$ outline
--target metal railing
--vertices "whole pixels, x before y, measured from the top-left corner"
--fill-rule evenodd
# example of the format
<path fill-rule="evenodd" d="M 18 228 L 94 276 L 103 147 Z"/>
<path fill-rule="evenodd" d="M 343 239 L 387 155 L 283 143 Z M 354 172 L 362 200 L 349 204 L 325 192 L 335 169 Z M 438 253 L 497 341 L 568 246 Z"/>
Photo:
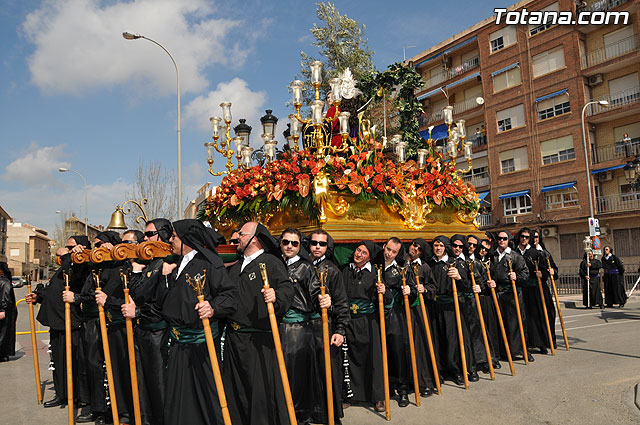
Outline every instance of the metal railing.
<path fill-rule="evenodd" d="M 475 187 L 488 186 L 490 183 L 489 173 L 485 172 L 484 173 L 480 173 L 475 175 L 470 175 L 464 176 L 462 177 L 463 181 L 472 183 Z"/>
<path fill-rule="evenodd" d="M 593 11 L 598 12 L 607 11 L 627 2 L 629 0 L 592 0 L 587 2 L 587 6 L 581 8 L 579 5 L 577 9 L 578 12 L 587 11 Z"/>
<path fill-rule="evenodd" d="M 585 55 L 582 56 L 582 69 L 602 63 L 606 61 L 623 55 L 629 53 L 638 49 L 640 45 L 639 39 L 637 35 L 633 35 L 614 43 L 608 44 L 603 47 L 589 52 Z"/>
<path fill-rule="evenodd" d="M 558 272 L 558 277 L 556 280 L 557 289 L 559 295 L 582 294 L 582 280 L 579 275 L 579 266 L 561 267 Z M 638 268 L 638 264 L 625 264 L 624 283 L 625 292 L 628 293 L 635 283 L 639 276 L 637 272 Z M 582 260 L 576 259 L 576 263 L 579 264 Z"/>
<path fill-rule="evenodd" d="M 480 228 L 485 227 L 491 226 L 492 224 L 492 218 L 491 213 L 482 213 L 484 214 L 479 214 L 476 218 Z"/>
<path fill-rule="evenodd" d="M 425 80 L 425 84 L 421 87 L 416 89 L 413 93 L 417 93 L 426 89 L 437 85 L 447 80 L 454 78 L 463 74 L 475 68 L 479 67 L 479 55 L 470 59 L 455 67 L 434 75 Z"/>
<path fill-rule="evenodd" d="M 467 99 L 464 101 L 460 103 L 455 103 L 454 106 L 453 113 L 456 114 L 481 106 L 481 105 L 477 103 L 476 98 L 470 98 L 472 99 Z"/>
<path fill-rule="evenodd" d="M 606 213 L 630 211 L 636 211 L 640 210 L 640 192 L 636 193 L 629 193 L 616 195 L 602 196 L 596 198 L 596 204 L 598 213 Z"/>
<path fill-rule="evenodd" d="M 486 145 L 487 143 L 486 135 L 482 135 L 482 134 L 476 136 L 475 133 L 474 135 L 469 137 L 467 140 L 472 142 L 472 148 L 474 148 Z"/>
<path fill-rule="evenodd" d="M 635 86 L 619 92 L 604 96 L 598 99 L 592 99 L 592 101 L 607 100 L 609 103 L 608 107 L 598 104 L 593 104 L 589 105 L 589 109 L 588 116 L 594 115 L 614 109 L 640 102 L 640 86 Z"/>
<path fill-rule="evenodd" d="M 640 155 L 640 137 L 638 137 L 625 142 L 626 141 L 618 141 L 613 145 L 601 147 L 598 147 L 593 151 L 592 160 L 594 164 L 600 163 L 616 159 L 623 159 L 634 156 Z"/>

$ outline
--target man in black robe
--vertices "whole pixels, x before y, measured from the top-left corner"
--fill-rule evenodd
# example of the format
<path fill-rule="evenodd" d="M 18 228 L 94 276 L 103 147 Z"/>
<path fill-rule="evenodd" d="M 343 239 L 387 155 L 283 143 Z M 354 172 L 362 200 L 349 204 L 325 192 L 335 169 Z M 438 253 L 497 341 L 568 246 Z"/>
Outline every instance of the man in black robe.
<path fill-rule="evenodd" d="M 604 271 L 604 275 L 603 279 L 604 283 L 605 301 L 607 307 L 612 308 L 614 304 L 619 304 L 620 308 L 624 307 L 627 297 L 624 286 L 624 275 L 625 269 L 622 261 L 616 256 L 615 256 L 611 247 L 607 245 L 604 248 L 604 254 L 601 260 Z"/>
<path fill-rule="evenodd" d="M 532 249 L 535 249 L 538 255 L 538 271 L 535 271 L 536 283 L 539 276 L 542 284 L 544 298 L 549 320 L 554 349 L 556 348 L 556 334 L 555 330 L 556 314 L 553 298 L 550 287 L 551 283 L 551 275 L 556 279 L 558 275 L 558 268 L 552 256 L 545 246 L 539 231 L 537 230 L 531 230 L 531 240 L 530 242 Z M 539 311 L 536 313 L 542 320 L 538 322 L 547 336 L 546 340 L 542 340 L 548 342 L 548 332 L 546 328 L 546 322 L 544 322 L 544 314 L 541 303 L 538 303 L 537 307 Z M 529 343 L 533 346 L 541 346 L 531 341 Z M 546 353 L 542 346 L 541 351 L 544 355 Z M 539 288 L 537 293 L 539 301 Z M 550 346 L 546 345 L 547 349 Z"/>
<path fill-rule="evenodd" d="M 408 250 L 408 259 L 413 272 L 414 266 L 417 266 L 417 276 L 420 283 L 416 283 L 416 293 L 411 304 L 411 313 L 418 373 L 418 380 L 420 391 L 420 397 L 426 397 L 431 396 L 435 391 L 435 387 L 434 383 L 435 375 L 433 371 L 424 322 L 418 293 L 423 294 L 423 300 L 425 297 L 425 310 L 431 310 L 430 302 L 435 298 L 436 288 L 433 273 L 430 266 L 426 263 L 428 244 L 423 238 L 416 238 L 412 242 Z M 432 311 L 428 311 L 426 315 L 430 318 Z M 415 272 L 413 275 L 415 280 Z"/>
<path fill-rule="evenodd" d="M 429 263 L 433 273 L 436 286 L 436 294 L 433 306 L 433 312 L 431 316 L 434 345 L 438 354 L 438 366 L 441 376 L 448 378 L 458 385 L 463 385 L 464 381 L 454 303 L 452 279 L 456 280 L 456 287 L 458 291 L 470 290 L 471 286 L 468 277 L 466 264 L 460 259 L 453 256 L 449 239 L 445 236 L 438 236 L 433 239 L 432 246 L 434 256 Z M 467 373 L 471 371 L 469 359 L 473 359 L 468 327 L 466 322 L 461 316 L 460 320 L 462 329 L 465 354 L 467 361 Z"/>
<path fill-rule="evenodd" d="M 278 255 L 278 245 L 264 225 L 254 222 L 250 222 L 243 225 L 239 233 L 240 240 L 236 250 L 244 256 L 230 268 L 229 274 L 239 291 L 237 311 L 230 316 L 225 338 L 224 373 L 231 417 L 233 424 L 258 425 L 279 425 L 288 422 L 288 413 L 268 314 L 267 303 L 272 302 L 276 318 L 282 318 L 289 308 L 293 297 L 293 289 L 284 262 Z M 270 287 L 265 291 L 259 264 L 265 264 Z"/>
<path fill-rule="evenodd" d="M 350 321 L 349 304 L 340 271 L 335 263 L 333 255 L 334 242 L 331 236 L 325 231 L 321 229 L 313 232 L 308 236 L 310 256 L 313 261 L 313 266 L 320 271 L 327 270 L 326 285 L 326 293 L 331 296 L 331 307 L 328 311 L 330 342 L 330 350 L 333 393 L 334 419 L 336 423 L 340 423 L 340 419 L 344 416 L 342 404 L 343 362 L 342 348 L 345 338 L 346 330 Z M 324 359 L 322 325 L 322 318 L 313 319 L 316 353 L 316 358 L 319 363 L 319 370 L 324 373 Z M 321 406 L 326 406 L 326 385 L 323 378 L 321 396 Z M 327 423 L 326 409 L 321 412 L 318 423 Z"/>
<path fill-rule="evenodd" d="M 17 320 L 17 310 L 15 302 L 15 293 L 11 282 L 12 278 L 8 265 L 4 262 L 0 262 L 0 362 L 4 362 L 9 360 L 9 356 L 15 355 L 16 322 Z"/>
<path fill-rule="evenodd" d="M 391 388 L 397 392 L 399 397 L 398 402 L 399 407 L 405 407 L 409 405 L 408 393 L 413 385 L 411 370 L 411 363 L 407 324 L 407 320 L 404 307 L 404 295 L 415 297 L 415 281 L 412 271 L 407 266 L 402 243 L 397 237 L 392 237 L 386 241 L 383 247 L 382 261 L 384 269 L 383 280 L 392 297 L 390 304 L 386 306 L 388 312 L 386 316 L 387 322 L 387 348 L 389 368 L 389 379 Z M 402 275 L 404 267 L 406 286 L 402 285 Z"/>
<path fill-rule="evenodd" d="M 579 267 L 579 274 L 583 282 L 582 294 L 583 294 L 582 300 L 583 304 L 587 309 L 592 309 L 593 305 L 598 305 L 601 309 L 604 307 L 600 285 L 600 269 L 602 269 L 602 263 L 594 255 L 592 251 L 589 251 L 589 254 L 585 253 Z M 587 291 L 589 291 L 589 295 L 587 295 Z"/>
<path fill-rule="evenodd" d="M 136 357 L 136 364 L 142 420 L 143 425 L 163 425 L 165 390 L 165 381 L 169 334 L 167 330 L 167 323 L 163 318 L 161 309 L 167 290 L 162 274 L 163 258 L 155 258 L 147 263 L 132 261 L 132 275 L 130 283 L 130 303 L 121 305 L 123 317 L 135 320 L 134 338 Z M 173 235 L 173 228 L 169 220 L 162 218 L 157 218 L 146 223 L 144 235 L 144 241 L 160 241 L 168 243 Z"/>
<path fill-rule="evenodd" d="M 227 317 L 236 311 L 238 293 L 215 249 L 223 238 L 206 227 L 199 220 L 185 219 L 174 222 L 171 241 L 174 254 L 181 256 L 180 263 L 164 263 L 160 283 L 165 285 L 167 292 L 162 303 L 162 315 L 168 325 L 171 342 L 167 363 L 164 414 L 164 424 L 212 425 L 223 423 L 222 412 L 214 380 L 202 319 L 208 318 L 219 358 L 219 343 L 218 320 Z M 199 302 L 194 286 L 200 283 L 204 300 Z"/>
<path fill-rule="evenodd" d="M 529 279 L 529 270 L 523 257 L 509 246 L 509 232 L 500 230 L 497 235 L 498 247 L 491 257 L 492 263 L 490 270 L 492 279 L 486 283 L 496 289 L 497 294 L 511 353 L 514 359 L 518 357 L 523 358 L 524 350 L 522 344 L 516 307 L 512 286 L 512 281 L 516 282 L 519 304 L 525 336 L 526 339 L 526 314 L 522 294 L 522 286 Z M 506 349 L 501 344 L 501 357 L 506 359 Z M 533 356 L 528 352 L 528 361 L 533 361 Z M 509 260 L 513 271 L 510 272 Z"/>
<path fill-rule="evenodd" d="M 378 283 L 376 274 L 371 261 L 380 251 L 380 247 L 370 241 L 362 241 L 356 246 L 351 263 L 342 270 L 343 283 L 350 304 L 351 318 L 346 334 L 348 349 L 349 370 L 353 395 L 351 399 L 355 402 L 372 402 L 376 411 L 381 412 L 385 410 L 384 399 L 384 384 L 379 313 L 378 294 L 383 294 L 384 305 L 389 304 L 393 298 L 382 282 Z"/>

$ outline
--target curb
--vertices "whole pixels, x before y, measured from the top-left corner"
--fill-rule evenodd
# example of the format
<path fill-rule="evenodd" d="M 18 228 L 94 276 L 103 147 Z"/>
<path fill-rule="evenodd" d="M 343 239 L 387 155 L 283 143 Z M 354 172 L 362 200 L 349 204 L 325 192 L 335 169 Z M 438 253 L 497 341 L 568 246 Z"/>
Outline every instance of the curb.
<path fill-rule="evenodd" d="M 637 409 L 640 410 L 640 383 L 636 383 L 634 386 L 634 403 Z"/>

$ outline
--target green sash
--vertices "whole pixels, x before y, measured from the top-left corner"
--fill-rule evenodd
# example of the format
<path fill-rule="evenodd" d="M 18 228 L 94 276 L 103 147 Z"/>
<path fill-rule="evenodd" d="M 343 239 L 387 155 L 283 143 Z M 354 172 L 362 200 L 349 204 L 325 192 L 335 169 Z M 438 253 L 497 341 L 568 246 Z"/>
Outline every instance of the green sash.
<path fill-rule="evenodd" d="M 192 344 L 200 344 L 206 341 L 204 329 L 195 329 L 183 326 L 174 325 L 170 327 L 170 331 L 169 334 L 172 341 L 177 343 Z M 210 324 L 213 338 L 217 338 L 219 334 L 217 321 L 212 321 Z"/>
<path fill-rule="evenodd" d="M 350 299 L 349 301 L 350 305 L 351 317 L 357 317 L 361 315 L 375 313 L 375 306 L 373 302 L 369 300 L 357 298 L 358 299 Z"/>
<path fill-rule="evenodd" d="M 310 313 L 300 311 L 294 308 L 290 308 L 282 319 L 282 323 L 290 324 L 295 323 L 300 323 L 307 322 L 320 317 L 318 313 L 314 312 Z"/>

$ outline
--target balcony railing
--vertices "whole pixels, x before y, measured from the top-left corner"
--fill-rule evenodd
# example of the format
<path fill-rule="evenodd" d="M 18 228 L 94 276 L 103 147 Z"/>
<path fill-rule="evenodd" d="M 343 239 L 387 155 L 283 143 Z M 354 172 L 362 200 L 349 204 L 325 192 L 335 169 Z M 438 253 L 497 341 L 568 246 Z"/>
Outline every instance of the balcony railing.
<path fill-rule="evenodd" d="M 479 214 L 476 218 L 480 228 L 485 227 L 491 226 L 492 224 L 492 218 L 491 213 L 482 213 L 484 214 Z"/>
<path fill-rule="evenodd" d="M 627 141 L 618 141 L 613 145 L 596 148 L 593 152 L 593 157 L 592 159 L 594 164 L 600 163 L 617 159 L 623 159 L 634 156 L 640 155 L 640 137 L 636 137 Z"/>
<path fill-rule="evenodd" d="M 480 173 L 475 175 L 470 175 L 464 176 L 462 177 L 463 181 L 472 183 L 475 187 L 489 186 L 490 182 L 489 173 Z"/>
<path fill-rule="evenodd" d="M 598 104 L 589 105 L 589 116 L 595 115 L 606 111 L 640 102 L 640 86 L 636 86 L 631 88 L 596 99 L 594 100 L 606 100 L 610 103 L 608 107 Z"/>
<path fill-rule="evenodd" d="M 636 211 L 640 210 L 640 193 L 626 193 L 628 194 L 623 194 L 597 197 L 596 199 L 597 209 L 598 213 L 610 213 L 615 212 Z"/>
<path fill-rule="evenodd" d="M 617 42 L 606 45 L 602 48 L 597 49 L 588 53 L 582 57 L 582 69 L 602 63 L 606 61 L 623 55 L 629 53 L 638 49 L 640 45 L 639 39 L 637 35 L 633 35 Z"/>
<path fill-rule="evenodd" d="M 594 1 L 588 1 L 586 7 L 582 8 L 579 5 L 577 9 L 578 12 L 587 11 L 595 11 L 600 12 L 609 10 L 627 2 L 629 0 L 596 0 Z"/>
<path fill-rule="evenodd" d="M 472 148 L 483 146 L 487 144 L 486 135 L 477 135 L 473 135 L 468 137 L 467 140 L 472 142 Z"/>
<path fill-rule="evenodd" d="M 464 101 L 460 103 L 455 103 L 454 106 L 453 112 L 454 114 L 458 114 L 477 107 L 480 106 L 477 102 L 475 97 Z"/>
<path fill-rule="evenodd" d="M 479 67 L 479 56 L 476 56 L 451 69 L 445 70 L 444 69 L 442 73 L 436 74 L 425 80 L 425 84 L 421 87 L 415 90 L 415 94 L 426 89 L 437 85 L 447 80 L 454 78 L 463 74 L 470 70 L 474 69 Z"/>

